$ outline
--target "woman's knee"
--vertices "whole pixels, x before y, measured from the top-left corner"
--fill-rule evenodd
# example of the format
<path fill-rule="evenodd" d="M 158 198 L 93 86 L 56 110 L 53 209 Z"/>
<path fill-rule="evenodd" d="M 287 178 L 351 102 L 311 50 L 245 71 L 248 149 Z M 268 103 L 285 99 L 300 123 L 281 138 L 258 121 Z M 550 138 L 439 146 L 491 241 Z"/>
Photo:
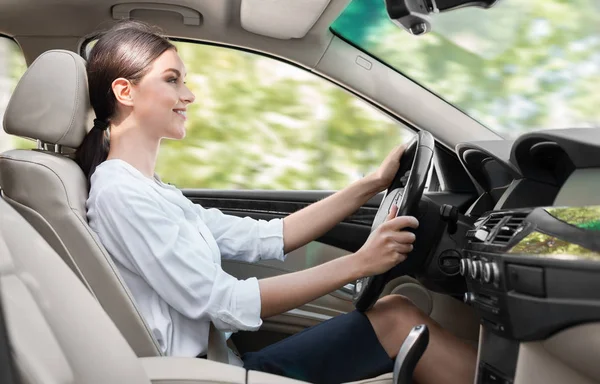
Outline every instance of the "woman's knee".
<path fill-rule="evenodd" d="M 378 300 L 371 310 L 366 313 L 372 325 L 376 335 L 381 344 L 390 357 L 394 357 L 398 351 L 399 347 L 414 326 L 419 324 L 428 323 L 426 314 L 424 313 L 407 298 L 400 295 L 389 295 Z"/>
<path fill-rule="evenodd" d="M 401 324 L 410 327 L 424 322 L 427 316 L 405 296 L 398 295 L 392 294 L 394 295 L 388 295 L 378 300 L 371 310 L 367 314 L 372 321 L 390 326 L 397 326 Z"/>
<path fill-rule="evenodd" d="M 379 309 L 388 312 L 390 312 L 412 318 L 420 318 L 426 316 L 411 300 L 404 296 L 395 294 L 391 294 L 384 297 L 378 300 L 374 306 L 374 309 Z"/>

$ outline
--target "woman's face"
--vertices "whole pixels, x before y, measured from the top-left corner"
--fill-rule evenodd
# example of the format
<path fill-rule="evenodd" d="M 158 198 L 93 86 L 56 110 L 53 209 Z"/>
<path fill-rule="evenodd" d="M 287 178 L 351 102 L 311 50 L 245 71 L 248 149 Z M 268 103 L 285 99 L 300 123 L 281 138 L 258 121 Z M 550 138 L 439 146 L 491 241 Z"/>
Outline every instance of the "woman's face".
<path fill-rule="evenodd" d="M 159 56 L 152 64 L 150 69 L 138 84 L 134 85 L 131 90 L 132 111 L 139 126 L 147 132 L 157 138 L 181 139 L 185 137 L 186 107 L 194 101 L 195 97 L 184 82 L 186 71 L 185 67 L 177 52 L 173 49 L 169 49 Z"/>

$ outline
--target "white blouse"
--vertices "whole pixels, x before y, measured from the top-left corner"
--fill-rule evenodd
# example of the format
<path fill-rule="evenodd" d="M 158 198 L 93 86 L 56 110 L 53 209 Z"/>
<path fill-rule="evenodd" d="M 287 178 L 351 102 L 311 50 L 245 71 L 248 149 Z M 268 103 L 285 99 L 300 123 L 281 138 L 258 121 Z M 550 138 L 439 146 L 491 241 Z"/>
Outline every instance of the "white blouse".
<path fill-rule="evenodd" d="M 221 258 L 255 262 L 262 259 L 284 259 L 283 244 L 283 226 L 281 218 L 268 221 L 226 215 L 215 209 L 205 209 L 189 201 L 177 188 L 147 177 L 125 161 L 113 159 L 104 162 L 98 166 L 92 177 L 87 209 L 89 224 L 114 260 L 140 311 L 165 355 L 193 357 L 207 352 L 209 327 L 211 321 L 219 331 L 257 330 L 263 324 L 260 317 L 261 305 L 258 279 L 238 280 L 221 269 Z"/>

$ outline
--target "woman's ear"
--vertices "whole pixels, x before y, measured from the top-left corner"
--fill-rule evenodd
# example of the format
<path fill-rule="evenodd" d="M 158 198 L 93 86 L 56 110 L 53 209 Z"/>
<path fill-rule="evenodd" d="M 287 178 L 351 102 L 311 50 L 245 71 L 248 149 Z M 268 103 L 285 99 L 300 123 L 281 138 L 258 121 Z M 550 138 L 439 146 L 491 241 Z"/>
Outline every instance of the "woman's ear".
<path fill-rule="evenodd" d="M 133 106 L 132 93 L 132 85 L 129 80 L 122 78 L 118 78 L 113 81 L 112 86 L 112 90 L 114 94 L 117 101 L 118 102 L 126 106 Z"/>

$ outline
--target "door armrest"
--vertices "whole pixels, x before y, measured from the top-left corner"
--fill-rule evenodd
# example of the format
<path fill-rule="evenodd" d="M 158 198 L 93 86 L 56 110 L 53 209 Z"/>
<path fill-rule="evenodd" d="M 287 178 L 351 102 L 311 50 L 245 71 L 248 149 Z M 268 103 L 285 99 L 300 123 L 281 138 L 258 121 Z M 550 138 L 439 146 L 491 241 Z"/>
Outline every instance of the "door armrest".
<path fill-rule="evenodd" d="M 197 358 L 169 357 L 145 357 L 139 359 L 148 377 L 153 384 L 214 384 L 218 383 L 227 384 L 246 384 L 246 370 L 240 367 Z"/>
<path fill-rule="evenodd" d="M 247 384 L 308 384 L 303 381 L 299 381 L 291 379 L 256 371 L 248 371 L 248 375 Z M 388 373 L 374 378 L 348 383 L 346 384 L 393 384 L 392 373 Z"/>

